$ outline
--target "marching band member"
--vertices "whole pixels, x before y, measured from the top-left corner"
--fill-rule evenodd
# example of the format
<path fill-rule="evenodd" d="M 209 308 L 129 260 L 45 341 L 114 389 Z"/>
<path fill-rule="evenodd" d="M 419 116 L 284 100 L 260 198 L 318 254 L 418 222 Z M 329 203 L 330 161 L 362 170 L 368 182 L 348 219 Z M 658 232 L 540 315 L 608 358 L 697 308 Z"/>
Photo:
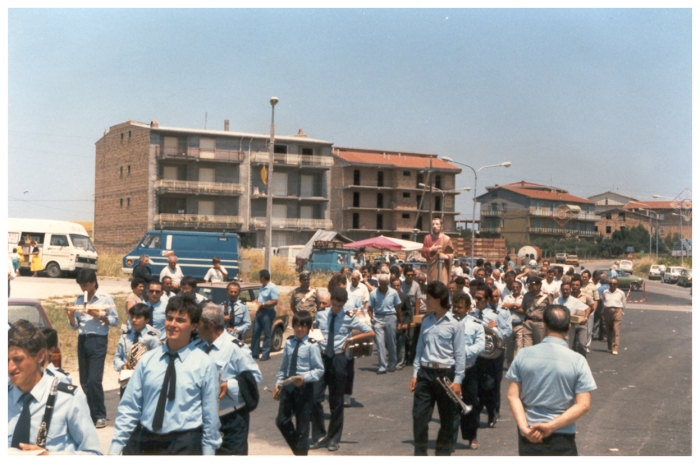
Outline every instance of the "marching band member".
<path fill-rule="evenodd" d="M 429 314 L 425 317 L 421 326 L 414 364 L 413 376 L 408 389 L 414 393 L 413 414 L 414 456 L 427 456 L 428 434 L 428 425 L 431 419 L 436 400 L 440 417 L 440 426 L 436 443 L 436 455 L 450 456 L 452 452 L 458 423 L 459 409 L 437 380 L 446 378 L 452 382 L 449 388 L 461 397 L 461 386 L 465 369 L 465 349 L 464 326 L 448 312 L 449 296 L 446 285 L 438 281 L 432 281 L 427 288 L 427 310 Z"/>
<path fill-rule="evenodd" d="M 151 321 L 152 310 L 145 303 L 138 303 L 130 308 L 128 312 L 131 327 L 119 340 L 113 362 L 114 371 L 120 372 L 123 368 L 132 369 L 136 366 L 128 364 L 127 355 L 131 350 L 134 343 L 142 342 L 147 344 L 149 350 L 155 349 L 161 346 L 159 337 L 159 333 L 147 326 Z M 126 386 L 120 387 L 120 398 L 122 397 Z"/>
<path fill-rule="evenodd" d="M 320 380 L 313 383 L 313 405 L 311 409 L 311 414 L 310 418 L 311 424 L 311 442 L 310 449 L 315 449 L 314 444 L 319 441 L 327 435 L 327 431 L 325 426 L 323 408 L 322 404 L 325 398 L 325 383 Z M 318 330 L 322 323 L 327 325 L 328 316 L 331 311 L 331 299 L 330 292 L 324 289 L 319 295 L 319 308 L 314 319 L 313 328 Z"/>
<path fill-rule="evenodd" d="M 57 330 L 46 327 L 41 330 L 46 340 L 47 346 L 47 354 L 45 362 L 44 372 L 55 377 L 58 377 L 60 382 L 70 384 L 72 384 L 72 380 L 69 373 L 60 368 L 56 367 L 51 360 L 52 354 L 57 350 L 58 344 L 58 339 Z"/>
<path fill-rule="evenodd" d="M 214 360 L 220 373 L 219 409 L 220 431 L 223 439 L 221 447 L 217 450 L 216 455 L 248 455 L 248 437 L 250 422 L 250 412 L 256 408 L 259 400 L 258 387 L 262 380 L 262 375 L 257 364 L 253 359 L 250 349 L 238 339 L 224 330 L 226 324 L 220 309 L 215 303 L 209 303 L 203 309 L 198 328 L 200 338 L 206 342 L 199 346 Z"/>
<path fill-rule="evenodd" d="M 324 341 L 320 343 L 324 368 L 323 378 L 316 382 L 321 392 L 325 392 L 325 387 L 328 386 L 329 392 L 329 405 L 331 415 L 327 435 L 311 445 L 311 449 L 327 447 L 330 452 L 338 450 L 343 428 L 344 409 L 343 402 L 347 378 L 347 358 L 344 351 L 351 342 L 358 342 L 371 339 L 375 336 L 371 328 L 357 319 L 351 312 L 344 312 L 344 306 L 348 300 L 348 293 L 345 288 L 338 286 L 331 292 L 331 310 L 324 318 L 319 327 L 324 337 Z M 321 402 L 314 402 L 312 407 L 321 409 L 316 416 L 323 418 L 323 408 Z M 362 335 L 352 336 L 353 329 L 360 331 Z"/>
<path fill-rule="evenodd" d="M 239 300 L 240 290 L 240 285 L 236 282 L 232 282 L 227 285 L 227 292 L 229 300 L 221 304 L 221 310 L 223 313 L 225 323 L 227 327 L 227 332 L 238 339 L 242 339 L 245 333 L 251 328 L 252 324 L 249 311 L 247 304 Z"/>
<path fill-rule="evenodd" d="M 96 428 L 104 428 L 106 424 L 106 409 L 104 401 L 104 393 L 102 384 L 104 371 L 104 363 L 107 350 L 109 326 L 119 326 L 119 319 L 112 296 L 98 290 L 99 287 L 95 271 L 90 269 L 81 269 L 78 274 L 76 281 L 80 286 L 82 292 L 87 293 L 87 301 L 84 301 L 84 295 L 78 296 L 74 306 L 82 306 L 86 303 L 92 305 L 101 305 L 107 307 L 107 314 L 103 315 L 97 310 L 90 310 L 86 313 L 77 313 L 69 309 L 67 313 L 70 328 L 79 330 L 78 343 L 78 362 L 81 388 L 86 395 L 91 415 Z"/>
<path fill-rule="evenodd" d="M 482 325 L 471 318 L 466 316 L 471 306 L 471 299 L 469 295 L 459 291 L 453 298 L 453 312 L 457 320 L 461 321 L 464 329 L 465 345 L 465 374 L 462 383 L 462 400 L 473 408 L 468 414 L 460 416 L 460 426 L 463 438 L 467 443 L 467 447 L 474 450 L 478 449 L 477 434 L 479 424 L 480 406 L 478 398 L 478 377 L 475 365 L 477 357 L 485 350 L 485 333 Z"/>
<path fill-rule="evenodd" d="M 166 311 L 165 327 L 167 340 L 160 348 L 147 352 L 138 363 L 119 404 L 114 433 L 108 454 L 136 455 L 140 454 L 159 455 L 183 454 L 192 455 L 213 455 L 222 442 L 219 429 L 217 398 L 219 393 L 218 371 L 214 362 L 191 341 L 191 337 L 199 322 L 202 310 L 191 295 L 186 294 L 170 298 Z"/>
<path fill-rule="evenodd" d="M 293 316 L 292 323 L 295 333 L 295 337 L 289 337 L 284 347 L 282 362 L 276 377 L 277 383 L 275 395 L 279 395 L 280 402 L 276 424 L 288 444 L 295 455 L 308 455 L 309 422 L 313 397 L 313 383 L 320 379 L 324 370 L 320 348 L 314 339 L 307 337 L 312 324 L 312 315 L 307 311 L 300 311 Z M 283 381 L 294 378 L 288 385 L 282 386 Z M 297 426 L 291 422 L 294 416 Z"/>
<path fill-rule="evenodd" d="M 8 375 L 11 385 L 8 392 L 8 447 L 30 450 L 46 450 L 43 454 L 55 453 L 72 454 L 79 453 L 102 454 L 98 437 L 89 410 L 85 394 L 75 386 L 60 382 L 59 378 L 41 372 L 47 354 L 45 338 L 42 333 L 26 320 L 19 320 L 8 331 Z"/>

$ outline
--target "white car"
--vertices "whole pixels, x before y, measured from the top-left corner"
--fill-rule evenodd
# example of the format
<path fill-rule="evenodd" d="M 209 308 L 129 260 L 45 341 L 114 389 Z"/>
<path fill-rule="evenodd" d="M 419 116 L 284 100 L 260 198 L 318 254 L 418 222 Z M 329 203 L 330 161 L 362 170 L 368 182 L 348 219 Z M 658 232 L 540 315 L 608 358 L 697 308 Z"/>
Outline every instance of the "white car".
<path fill-rule="evenodd" d="M 662 265 L 652 265 L 650 268 L 648 276 L 649 280 L 660 280 L 662 279 L 662 275 L 666 270 L 666 266 Z"/>
<path fill-rule="evenodd" d="M 666 271 L 662 275 L 662 283 L 676 283 L 680 274 L 687 268 L 672 266 Z"/>
<path fill-rule="evenodd" d="M 619 269 L 632 273 L 633 271 L 633 265 L 632 261 L 626 260 L 621 260 L 619 264 Z"/>

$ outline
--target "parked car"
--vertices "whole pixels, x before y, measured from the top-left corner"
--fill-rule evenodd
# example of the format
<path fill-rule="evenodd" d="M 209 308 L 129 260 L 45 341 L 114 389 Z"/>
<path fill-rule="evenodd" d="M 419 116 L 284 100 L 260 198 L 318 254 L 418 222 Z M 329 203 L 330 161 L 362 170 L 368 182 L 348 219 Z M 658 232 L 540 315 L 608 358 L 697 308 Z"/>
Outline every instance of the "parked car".
<path fill-rule="evenodd" d="M 652 265 L 650 268 L 648 276 L 649 280 L 661 280 L 662 276 L 662 275 L 666 270 L 666 266 L 662 265 Z"/>
<path fill-rule="evenodd" d="M 619 269 L 631 273 L 633 272 L 633 262 L 628 260 L 621 260 L 619 265 Z"/>
<path fill-rule="evenodd" d="M 37 328 L 41 329 L 46 328 L 53 328 L 49 318 L 39 300 L 20 298 L 8 298 L 8 323 L 12 324 L 17 321 L 23 319 L 31 323 Z M 56 351 L 52 354 L 51 361 L 56 367 L 60 368 L 63 361 L 59 345 Z"/>
<path fill-rule="evenodd" d="M 257 301 L 260 285 L 255 283 L 240 283 L 241 289 L 239 296 L 240 300 L 247 303 L 252 324 L 251 329 L 245 333 L 242 341 L 247 344 L 252 343 L 252 336 L 255 325 L 255 317 L 258 307 Z M 284 333 L 291 323 L 292 314 L 290 310 L 282 309 L 279 303 L 276 307 L 276 315 L 272 327 L 272 334 L 271 347 L 272 351 L 278 351 L 282 349 L 284 341 L 283 337 Z M 209 300 L 213 301 L 218 304 L 228 301 L 227 286 L 229 282 L 221 282 L 217 283 L 206 283 L 198 284 L 196 291 Z"/>
<path fill-rule="evenodd" d="M 675 266 L 673 266 L 668 269 L 662 274 L 662 283 L 676 283 L 682 271 L 686 270 L 686 268 Z"/>
<path fill-rule="evenodd" d="M 616 270 L 618 283 L 618 288 L 623 289 L 629 288 L 633 291 L 637 291 L 641 289 L 643 283 L 643 279 L 632 275 L 622 270 Z M 604 272 L 610 279 L 612 272 L 610 269 L 599 269 L 599 271 Z"/>
<path fill-rule="evenodd" d="M 677 279 L 677 285 L 684 287 L 692 286 L 692 269 L 684 269 L 681 273 Z"/>
<path fill-rule="evenodd" d="M 575 266 L 579 266 L 579 260 L 577 255 L 573 254 L 567 254 L 566 257 L 565 264 L 567 264 Z"/>
<path fill-rule="evenodd" d="M 555 256 L 555 262 L 558 263 L 566 263 L 567 258 L 567 254 L 565 253 L 557 253 Z"/>

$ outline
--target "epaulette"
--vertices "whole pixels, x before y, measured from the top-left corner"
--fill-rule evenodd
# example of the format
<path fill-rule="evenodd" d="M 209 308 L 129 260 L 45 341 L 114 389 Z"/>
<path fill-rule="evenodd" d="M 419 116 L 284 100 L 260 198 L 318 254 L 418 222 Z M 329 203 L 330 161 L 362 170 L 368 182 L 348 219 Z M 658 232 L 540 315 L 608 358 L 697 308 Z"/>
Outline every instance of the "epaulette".
<path fill-rule="evenodd" d="M 232 342 L 241 348 L 242 348 L 246 345 L 244 343 L 237 338 L 233 337 L 232 340 Z"/>
<path fill-rule="evenodd" d="M 153 336 L 159 336 L 159 334 L 153 331 L 148 331 L 147 334 Z"/>
<path fill-rule="evenodd" d="M 60 368 L 56 368 L 56 372 L 57 371 L 66 376 L 67 376 L 71 375 L 67 372 Z"/>
<path fill-rule="evenodd" d="M 353 311 L 347 310 L 349 311 L 345 311 L 345 315 L 349 317 L 350 317 L 350 318 L 355 316 Z"/>
<path fill-rule="evenodd" d="M 310 343 L 317 343 L 317 342 L 314 338 L 310 338 L 308 339 Z"/>
<path fill-rule="evenodd" d="M 76 386 L 64 383 L 59 383 L 57 389 L 60 391 L 67 393 L 73 394 L 77 391 L 77 387 Z"/>

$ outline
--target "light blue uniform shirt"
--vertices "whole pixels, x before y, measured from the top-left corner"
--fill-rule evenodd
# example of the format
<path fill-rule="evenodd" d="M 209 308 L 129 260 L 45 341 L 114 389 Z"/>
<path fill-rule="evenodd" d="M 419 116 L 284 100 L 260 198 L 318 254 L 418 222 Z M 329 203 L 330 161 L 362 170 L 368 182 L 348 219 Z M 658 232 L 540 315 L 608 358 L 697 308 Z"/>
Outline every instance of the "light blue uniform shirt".
<path fill-rule="evenodd" d="M 152 316 L 151 325 L 160 332 L 161 336 L 161 340 L 165 338 L 165 325 L 167 302 L 168 300 L 164 301 L 161 297 L 161 300 L 154 305 L 147 301 L 146 304 L 152 308 Z"/>
<path fill-rule="evenodd" d="M 240 392 L 239 384 L 236 379 L 243 371 L 250 371 L 258 385 L 262 382 L 263 377 L 257 364 L 252 357 L 250 349 L 232 336 L 228 332 L 224 331 L 211 345 L 211 349 L 209 355 L 216 364 L 217 368 L 221 373 L 221 382 L 227 382 L 228 387 L 226 395 L 221 399 L 219 407 L 222 415 L 231 411 L 224 411 L 229 408 L 243 406 L 244 399 Z M 207 349 L 208 343 L 203 343 L 198 346 L 203 350 Z"/>
<path fill-rule="evenodd" d="M 94 424 L 91 418 L 85 394 L 75 386 L 70 386 L 72 393 L 57 390 L 53 414 L 44 448 L 52 453 L 61 452 L 66 454 L 87 453 L 101 455 L 102 451 Z M 43 418 L 52 383 L 55 377 L 48 375 L 43 375 L 41 379 L 30 392 L 33 398 L 30 403 L 31 424 L 30 429 L 30 443 L 35 445 L 38 430 Z M 24 405 L 20 398 L 23 393 L 19 388 L 12 386 L 8 393 L 8 447 L 11 446 L 14 430 Z"/>
<path fill-rule="evenodd" d="M 395 307 L 401 304 L 401 301 L 397 291 L 389 287 L 386 294 L 381 293 L 378 288 L 371 292 L 368 306 L 373 309 L 373 314 L 378 316 L 389 315 L 395 315 L 396 313 Z"/>
<path fill-rule="evenodd" d="M 104 324 L 99 318 L 95 318 L 85 313 L 75 313 L 74 316 L 76 321 L 76 325 L 68 325 L 73 329 L 79 329 L 79 334 L 94 334 L 107 336 L 109 332 L 109 326 L 119 326 L 119 319 L 112 296 L 97 290 L 88 304 L 109 306 L 107 316 L 109 324 Z M 84 296 L 80 295 L 77 299 L 75 305 L 80 306 L 84 306 Z"/>
<path fill-rule="evenodd" d="M 497 329 L 502 339 L 505 340 L 512 335 L 512 319 L 510 311 L 500 308 L 497 313 L 490 305 L 482 311 L 482 319 L 487 322 L 494 321 L 497 323 Z M 479 309 L 475 309 L 475 314 L 478 314 Z"/>
<path fill-rule="evenodd" d="M 466 317 L 461 320 L 463 326 L 465 341 L 465 362 L 466 366 L 470 366 L 474 365 L 479 355 L 485 351 L 485 332 L 482 324 L 473 320 L 469 317 Z"/>
<path fill-rule="evenodd" d="M 279 300 L 279 292 L 278 288 L 275 284 L 270 281 L 266 286 L 261 285 L 259 290 L 258 299 L 259 304 L 274 300 Z M 274 307 L 270 306 L 265 306 L 264 310 L 265 309 L 270 309 Z"/>
<path fill-rule="evenodd" d="M 122 335 L 119 340 L 116 352 L 114 357 L 113 364 L 115 371 L 121 371 L 126 362 L 127 353 L 129 353 L 134 342 L 136 331 L 132 327 L 127 333 Z M 161 343 L 157 333 L 153 331 L 147 324 L 140 332 L 139 342 L 145 342 L 148 346 L 149 350 L 158 349 L 161 345 Z"/>
<path fill-rule="evenodd" d="M 194 429 L 203 426 L 202 450 L 204 455 L 213 455 L 223 442 L 219 430 L 220 426 L 217 402 L 219 390 L 218 370 L 213 360 L 192 342 L 178 351 L 179 358 L 175 361 L 176 377 L 176 392 L 174 401 L 166 401 L 165 411 L 162 429 L 157 434 L 163 434 Z M 109 454 L 119 454 L 138 422 L 151 431 L 158 400 L 169 361 L 167 344 L 163 344 L 160 349 L 152 350 L 146 353 L 136 366 L 118 407 L 114 433 Z"/>
<path fill-rule="evenodd" d="M 575 395 L 595 390 L 597 387 L 586 359 L 578 353 L 570 349 L 564 340 L 554 337 L 545 337 L 540 344 L 520 349 L 506 375 L 507 379 L 521 384 L 521 398 L 529 425 L 548 422 L 559 416 L 575 404 Z M 575 422 L 554 432 L 572 434 L 576 431 Z"/>
<path fill-rule="evenodd" d="M 346 341 L 352 334 L 352 329 L 357 329 L 364 333 L 372 331 L 370 327 L 360 321 L 353 315 L 349 315 L 342 309 L 336 316 L 334 322 L 334 344 L 333 351 L 342 350 Z M 319 327 L 324 337 L 324 341 L 318 342 L 322 350 L 328 350 L 326 343 L 329 337 L 330 323 L 332 316 L 332 309 L 323 311 L 324 315 L 322 323 L 319 323 Z"/>
<path fill-rule="evenodd" d="M 465 340 L 463 324 L 450 313 L 446 313 L 440 320 L 436 320 L 436 313 L 431 313 L 423 319 L 415 355 L 413 377 L 417 377 L 421 361 L 455 366 L 455 373 L 454 382 L 461 384 L 464 377 L 465 365 Z"/>
<path fill-rule="evenodd" d="M 324 367 L 321 356 L 321 350 L 317 342 L 311 342 L 308 335 L 299 341 L 296 336 L 292 336 L 287 339 L 283 352 L 282 363 L 276 377 L 277 385 L 287 378 L 293 352 L 298 342 L 301 343 L 297 356 L 297 375 L 304 376 L 304 383 L 314 382 L 320 379 L 323 375 L 324 371 Z M 285 388 L 292 390 L 295 385 L 290 385 Z"/>
<path fill-rule="evenodd" d="M 320 324 L 324 324 L 327 320 L 331 310 L 330 307 L 325 308 L 319 308 L 315 316 L 313 327 L 317 329 L 320 328 Z M 343 307 L 343 311 L 345 311 L 345 307 Z"/>
<path fill-rule="evenodd" d="M 239 300 L 232 304 L 230 300 L 228 300 L 220 305 L 223 313 L 226 308 L 230 317 L 230 326 L 226 330 L 235 328 L 239 340 L 252 326 L 249 310 L 246 304 Z"/>
<path fill-rule="evenodd" d="M 72 380 L 70 376 L 66 371 L 60 370 L 53 365 L 53 363 L 49 363 L 46 367 L 44 371 L 47 374 L 51 376 L 58 377 L 60 382 L 68 384 L 72 384 Z"/>

